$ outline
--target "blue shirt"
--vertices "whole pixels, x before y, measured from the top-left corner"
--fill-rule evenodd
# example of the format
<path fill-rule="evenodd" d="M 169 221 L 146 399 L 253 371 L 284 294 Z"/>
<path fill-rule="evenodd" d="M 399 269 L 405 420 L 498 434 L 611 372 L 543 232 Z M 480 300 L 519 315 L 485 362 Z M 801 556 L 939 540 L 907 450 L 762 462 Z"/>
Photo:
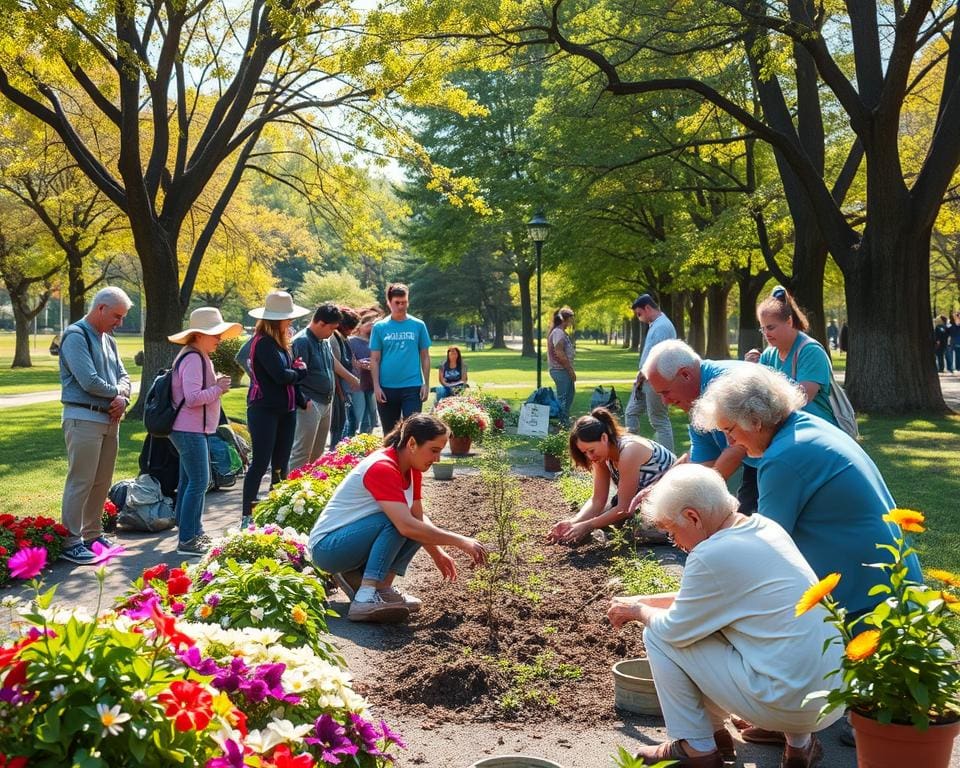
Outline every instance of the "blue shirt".
<path fill-rule="evenodd" d="M 840 429 L 803 411 L 793 413 L 778 430 L 763 455 L 758 469 L 759 513 L 776 521 L 788 532 L 819 578 L 838 571 L 842 578 L 833 593 L 834 598 L 850 612 L 866 611 L 883 601 L 884 595 L 867 595 L 875 584 L 888 582 L 885 572 L 867 566 L 872 563 L 892 561 L 891 554 L 876 548 L 877 543 L 893 546 L 898 527 L 881 519 L 896 505 L 876 465 L 857 443 Z M 909 578 L 919 583 L 924 582 L 916 554 L 908 558 Z"/>
<path fill-rule="evenodd" d="M 390 316 L 375 323 L 372 329 L 370 341 L 370 349 L 381 353 L 379 372 L 379 384 L 383 388 L 421 387 L 424 383 L 419 351 L 430 348 L 430 339 L 426 326 L 421 320 L 409 315 L 402 321 L 395 321 Z"/>
<path fill-rule="evenodd" d="M 761 355 L 759 363 L 772 369 L 783 373 L 794 382 L 808 381 L 818 384 L 820 388 L 815 398 L 806 404 L 803 410 L 826 420 L 835 425 L 837 423 L 830 405 L 829 396 L 833 383 L 833 373 L 829 357 L 821 344 L 800 331 L 797 336 L 785 359 L 781 360 L 778 350 L 770 345 Z M 796 357 L 796 367 L 794 375 L 794 361 Z"/>
<path fill-rule="evenodd" d="M 62 334 L 59 358 L 59 369 L 61 385 L 61 400 L 64 405 L 62 420 L 73 419 L 103 423 L 111 423 L 108 411 L 111 401 L 120 394 L 126 397 L 130 395 L 130 378 L 120 358 L 115 339 L 109 334 L 102 334 L 96 331 L 85 317 L 70 326 Z M 86 408 L 83 404 L 93 405 L 96 409 Z"/>
<path fill-rule="evenodd" d="M 642 367 L 653 348 L 662 341 L 676 339 L 676 331 L 671 321 L 665 314 L 661 313 L 649 326 L 645 339 L 639 362 L 640 369 Z"/>
<path fill-rule="evenodd" d="M 729 445 L 725 435 L 721 430 L 714 430 L 710 432 L 697 432 L 691 425 L 689 432 L 691 445 L 690 460 L 694 463 L 714 462 Z M 742 366 L 755 365 L 744 361 L 734 360 L 715 361 L 702 359 L 700 367 L 700 395 L 702 395 L 711 381 L 716 378 Z M 760 460 L 744 456 L 743 464 L 753 467 L 757 467 Z"/>

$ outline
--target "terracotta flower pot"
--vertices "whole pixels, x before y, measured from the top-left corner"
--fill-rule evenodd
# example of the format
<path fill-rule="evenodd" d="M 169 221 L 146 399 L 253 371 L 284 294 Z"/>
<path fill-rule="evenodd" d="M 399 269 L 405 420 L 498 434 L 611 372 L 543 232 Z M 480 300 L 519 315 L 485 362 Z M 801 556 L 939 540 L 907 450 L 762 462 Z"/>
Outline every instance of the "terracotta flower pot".
<path fill-rule="evenodd" d="M 857 762 L 858 768 L 901 768 L 908 765 L 926 768 L 949 768 L 953 743 L 960 731 L 960 721 L 939 725 L 933 725 L 923 732 L 912 725 L 882 724 L 853 711 L 851 719 L 856 736 Z"/>
<path fill-rule="evenodd" d="M 550 454 L 543 454 L 543 462 L 544 470 L 548 472 L 560 472 L 563 468 L 561 458 Z"/>
<path fill-rule="evenodd" d="M 465 455 L 469 453 L 472 441 L 472 438 L 468 437 L 463 437 L 451 436 L 449 441 L 451 454 L 456 455 Z"/>

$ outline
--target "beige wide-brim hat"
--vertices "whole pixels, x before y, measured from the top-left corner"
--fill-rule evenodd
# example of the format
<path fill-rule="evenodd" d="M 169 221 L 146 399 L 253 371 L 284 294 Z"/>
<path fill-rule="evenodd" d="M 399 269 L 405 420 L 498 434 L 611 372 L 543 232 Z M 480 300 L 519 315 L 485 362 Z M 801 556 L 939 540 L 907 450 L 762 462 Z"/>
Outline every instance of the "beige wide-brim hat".
<path fill-rule="evenodd" d="M 290 294 L 284 291 L 272 291 L 266 297 L 264 307 L 251 310 L 247 313 L 256 319 L 275 320 L 294 319 L 309 314 L 311 310 L 295 304 Z"/>
<path fill-rule="evenodd" d="M 225 322 L 218 308 L 211 307 L 201 307 L 194 310 L 190 316 L 189 327 L 179 333 L 168 336 L 169 341 L 178 344 L 186 344 L 193 333 L 199 333 L 212 336 L 218 336 L 222 339 L 229 339 L 239 336 L 243 330 L 242 326 L 238 323 Z"/>

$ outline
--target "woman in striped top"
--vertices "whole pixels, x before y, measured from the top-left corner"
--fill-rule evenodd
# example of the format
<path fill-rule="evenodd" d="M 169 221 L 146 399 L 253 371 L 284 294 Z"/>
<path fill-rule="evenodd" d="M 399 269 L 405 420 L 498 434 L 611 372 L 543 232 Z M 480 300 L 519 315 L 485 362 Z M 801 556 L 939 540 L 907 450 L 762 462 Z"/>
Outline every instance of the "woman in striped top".
<path fill-rule="evenodd" d="M 556 523 L 547 535 L 550 541 L 561 543 L 574 543 L 594 530 L 618 523 L 631 516 L 630 503 L 639 492 L 656 482 L 676 461 L 675 455 L 661 444 L 627 433 L 607 409 L 600 407 L 577 419 L 570 433 L 569 449 L 572 460 L 579 467 L 590 470 L 593 475 L 593 495 L 574 516 Z M 644 532 L 644 537 L 650 544 L 660 539 L 652 530 L 649 536 Z M 616 494 L 610 499 L 611 484 Z"/>

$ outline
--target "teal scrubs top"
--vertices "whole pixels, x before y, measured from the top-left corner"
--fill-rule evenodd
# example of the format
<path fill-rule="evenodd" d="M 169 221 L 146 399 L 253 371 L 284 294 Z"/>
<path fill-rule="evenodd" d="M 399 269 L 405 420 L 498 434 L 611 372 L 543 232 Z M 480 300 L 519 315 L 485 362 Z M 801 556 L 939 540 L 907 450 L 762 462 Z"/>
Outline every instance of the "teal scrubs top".
<path fill-rule="evenodd" d="M 821 344 L 804 333 L 800 331 L 785 360 L 781 360 L 778 351 L 775 347 L 769 347 L 761 354 L 760 364 L 781 372 L 794 382 L 808 381 L 818 384 L 820 388 L 815 398 L 806 405 L 803 410 L 826 420 L 835 425 L 837 423 L 830 405 L 829 396 L 833 383 L 832 367 L 828 356 Z M 793 362 L 798 349 L 802 346 L 797 357 L 796 375 L 793 374 Z"/>

